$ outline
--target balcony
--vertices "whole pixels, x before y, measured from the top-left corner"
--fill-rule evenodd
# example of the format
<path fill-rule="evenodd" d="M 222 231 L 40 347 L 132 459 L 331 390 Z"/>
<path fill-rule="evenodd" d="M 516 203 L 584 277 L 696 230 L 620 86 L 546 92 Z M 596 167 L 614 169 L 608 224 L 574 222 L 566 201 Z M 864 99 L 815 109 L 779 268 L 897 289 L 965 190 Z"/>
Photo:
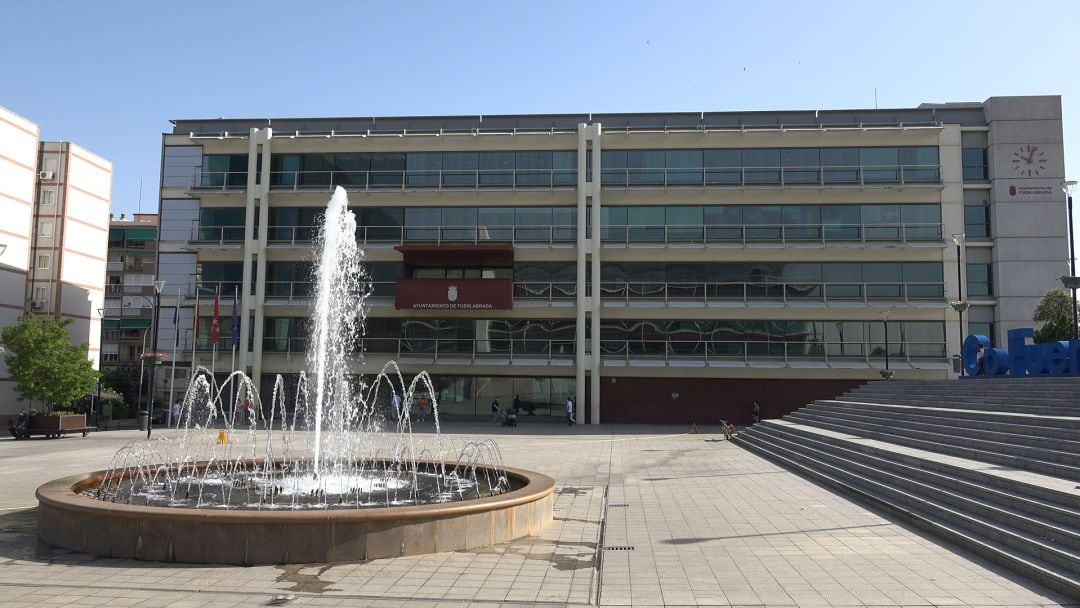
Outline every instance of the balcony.
<path fill-rule="evenodd" d="M 940 184 L 940 166 L 936 164 L 918 165 L 894 165 L 817 166 L 791 167 L 771 166 L 765 167 L 601 168 L 600 173 L 602 186 L 613 188 L 747 188 L 770 187 L 875 187 L 884 185 L 923 186 Z M 340 186 L 349 191 L 438 190 L 490 190 L 565 189 L 577 187 L 577 169 L 492 169 L 488 170 L 276 171 L 270 173 L 270 189 L 274 191 L 311 192 L 329 192 Z M 191 190 L 235 191 L 246 189 L 248 172 L 199 172 L 193 176 Z"/>
<path fill-rule="evenodd" d="M 721 246 L 751 246 L 755 244 L 805 245 L 898 243 L 913 244 L 940 243 L 943 238 L 942 223 L 825 224 L 696 224 L 690 225 L 634 224 L 604 225 L 600 231 L 604 245 L 625 246 L 636 244 Z M 576 244 L 576 225 L 527 226 L 358 226 L 357 241 L 363 246 L 377 245 L 390 246 L 409 244 L 453 245 L 507 243 L 522 246 Z M 245 235 L 244 226 L 200 226 L 196 224 L 191 228 L 191 242 L 220 245 L 242 243 Z M 268 230 L 268 241 L 270 245 L 308 247 L 318 233 L 317 226 L 270 226 Z"/>

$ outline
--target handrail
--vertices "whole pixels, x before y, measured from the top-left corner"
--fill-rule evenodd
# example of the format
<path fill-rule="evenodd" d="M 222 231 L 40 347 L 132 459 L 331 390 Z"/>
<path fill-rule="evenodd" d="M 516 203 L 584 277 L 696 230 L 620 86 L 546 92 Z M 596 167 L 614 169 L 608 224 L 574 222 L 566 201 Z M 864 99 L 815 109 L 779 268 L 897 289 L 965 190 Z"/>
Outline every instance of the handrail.
<path fill-rule="evenodd" d="M 755 281 L 733 282 L 674 282 L 604 281 L 599 284 L 602 300 L 620 300 L 628 304 L 631 300 L 674 301 L 684 302 L 697 301 L 702 303 L 739 301 L 744 303 L 763 300 L 798 301 L 845 302 L 860 301 L 867 303 L 871 301 L 888 300 L 908 302 L 913 301 L 942 301 L 946 295 L 943 282 L 857 282 Z"/>
<path fill-rule="evenodd" d="M 601 227 L 601 240 L 606 243 L 743 244 L 770 242 L 799 244 L 840 242 L 857 243 L 890 242 L 935 242 L 943 239 L 943 228 L 941 222 L 904 222 L 896 223 L 835 224 L 827 223 L 789 224 L 606 224 Z M 428 243 L 478 244 L 500 242 L 529 244 L 544 243 L 571 243 L 576 241 L 577 225 L 567 224 L 547 225 L 436 225 L 382 226 L 365 225 L 357 227 L 357 241 L 362 244 L 381 243 L 385 244 Z M 191 229 L 191 242 L 220 244 L 242 242 L 247 234 L 244 226 L 203 226 L 195 219 Z M 318 226 L 269 226 L 268 243 L 308 244 L 314 240 L 318 231 Z"/>
<path fill-rule="evenodd" d="M 752 360 L 814 360 L 827 361 L 831 359 L 871 361 L 884 358 L 885 346 L 883 341 L 842 342 L 812 339 L 780 341 L 751 340 L 620 340 L 602 339 L 600 343 L 600 356 L 620 358 L 628 362 L 639 358 L 662 359 L 668 362 L 677 360 L 722 361 L 742 360 L 748 364 Z M 475 360 L 491 357 L 515 359 L 545 357 L 549 360 L 572 357 L 575 353 L 574 340 L 517 339 L 395 338 L 377 338 L 363 337 L 354 342 L 354 350 L 374 355 L 387 355 L 395 358 L 423 355 L 436 359 L 441 356 L 466 357 Z M 889 356 L 901 360 L 944 360 L 947 346 L 940 342 L 907 341 L 889 341 Z M 263 352 L 267 354 L 305 354 L 311 342 L 309 337 L 282 337 L 268 336 L 263 339 Z M 209 340 L 202 339 L 196 350 L 210 350 Z M 229 347 L 229 336 L 223 336 L 217 348 Z"/>

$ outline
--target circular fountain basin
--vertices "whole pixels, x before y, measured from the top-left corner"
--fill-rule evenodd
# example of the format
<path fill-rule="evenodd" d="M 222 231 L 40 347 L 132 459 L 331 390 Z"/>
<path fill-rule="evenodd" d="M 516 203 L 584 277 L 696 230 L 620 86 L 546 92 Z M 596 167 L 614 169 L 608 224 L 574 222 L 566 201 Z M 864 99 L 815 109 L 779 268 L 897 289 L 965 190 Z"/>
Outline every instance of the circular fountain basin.
<path fill-rule="evenodd" d="M 508 467 L 498 469 L 519 489 L 484 498 L 418 505 L 356 509 L 258 510 L 156 507 L 107 502 L 84 495 L 102 483 L 107 471 L 59 479 L 40 486 L 36 493 L 39 503 L 38 538 L 45 543 L 67 549 L 109 557 L 181 563 L 214 563 L 242 565 L 355 561 L 477 548 L 536 534 L 552 520 L 554 480 L 546 475 Z"/>

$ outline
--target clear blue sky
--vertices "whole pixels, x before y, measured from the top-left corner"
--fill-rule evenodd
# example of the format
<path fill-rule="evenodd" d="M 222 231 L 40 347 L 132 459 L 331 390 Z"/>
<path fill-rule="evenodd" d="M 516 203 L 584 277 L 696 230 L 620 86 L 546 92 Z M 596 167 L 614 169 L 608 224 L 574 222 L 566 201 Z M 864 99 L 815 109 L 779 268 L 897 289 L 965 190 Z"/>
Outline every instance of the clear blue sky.
<path fill-rule="evenodd" d="M 336 116 L 799 109 L 873 107 L 875 86 L 880 107 L 912 107 L 922 102 L 979 101 L 994 95 L 1062 94 L 1069 177 L 1080 176 L 1080 1 L 914 1 L 776 2 L 582 1 L 400 2 L 64 1 L 8 2 L 0 26 L 0 104 L 40 124 L 44 138 L 71 140 L 113 161 L 115 167 L 113 211 L 135 211 L 142 179 L 142 209 L 156 210 L 161 134 L 174 118 Z"/>

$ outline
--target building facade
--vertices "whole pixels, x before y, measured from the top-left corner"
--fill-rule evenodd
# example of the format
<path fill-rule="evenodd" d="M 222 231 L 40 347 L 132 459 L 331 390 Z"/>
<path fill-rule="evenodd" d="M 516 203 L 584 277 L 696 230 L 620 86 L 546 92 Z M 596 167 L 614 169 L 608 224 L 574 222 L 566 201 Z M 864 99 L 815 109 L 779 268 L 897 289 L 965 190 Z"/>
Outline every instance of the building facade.
<path fill-rule="evenodd" d="M 495 397 L 505 406 L 517 396 L 528 414 L 561 415 L 570 396 L 588 422 L 746 422 L 753 400 L 770 416 L 878 377 L 886 366 L 900 378 L 949 378 L 963 335 L 982 332 L 1000 341 L 1009 328 L 1028 325 L 1036 303 L 1067 269 L 1061 116 L 1059 97 L 993 97 L 982 103 L 927 105 L 909 109 L 722 113 L 549 115 L 473 117 L 180 120 L 163 136 L 159 273 L 167 282 L 158 339 L 183 344 L 182 364 L 210 362 L 208 298 L 238 299 L 237 362 L 268 391 L 278 373 L 291 383 L 305 366 L 315 226 L 334 186 L 347 189 L 372 285 L 358 373 L 377 373 L 389 359 L 400 362 L 406 375 L 425 369 L 432 374 L 442 412 L 484 414 Z M 215 360 L 221 373 L 235 344 L 223 329 Z M 201 300 L 199 336 L 192 335 L 196 295 Z"/>
<path fill-rule="evenodd" d="M 0 245 L 5 245 L 0 260 L 0 327 L 14 324 L 22 315 L 30 313 L 69 319 L 73 344 L 89 343 L 89 356 L 97 369 L 100 355 L 100 310 L 104 304 L 104 284 L 109 211 L 111 202 L 112 166 L 110 162 L 71 142 L 41 142 L 37 125 L 0 107 L 0 208 L 6 221 L 0 232 Z M 0 367 L 0 417 L 14 416 L 21 407 L 6 368 Z"/>
<path fill-rule="evenodd" d="M 114 370 L 127 377 L 132 387 L 140 385 L 140 375 L 146 371 L 142 355 L 150 350 L 150 331 L 155 294 L 153 283 L 156 276 L 157 236 L 158 223 L 156 214 L 135 214 L 129 219 L 122 213 L 119 218 L 110 217 L 104 305 L 102 318 L 101 371 Z"/>

